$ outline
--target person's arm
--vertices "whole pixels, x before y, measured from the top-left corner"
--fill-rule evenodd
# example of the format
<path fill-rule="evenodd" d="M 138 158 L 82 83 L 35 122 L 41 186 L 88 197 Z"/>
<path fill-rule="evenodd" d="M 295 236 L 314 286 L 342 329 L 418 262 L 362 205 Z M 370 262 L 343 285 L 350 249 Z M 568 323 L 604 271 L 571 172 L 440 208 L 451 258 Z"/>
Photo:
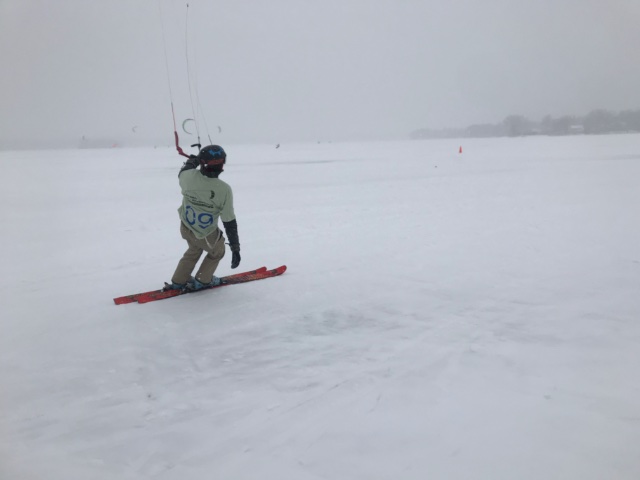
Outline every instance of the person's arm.
<path fill-rule="evenodd" d="M 179 175 L 184 171 L 197 168 L 199 164 L 199 159 L 195 156 L 190 154 L 189 158 L 183 165 L 179 172 Z"/>
<path fill-rule="evenodd" d="M 230 249 L 232 253 L 232 259 L 231 268 L 234 269 L 239 265 L 241 260 L 240 251 L 240 246 L 237 223 L 236 219 L 226 222 L 223 221 L 223 223 L 227 237 L 229 241 Z"/>

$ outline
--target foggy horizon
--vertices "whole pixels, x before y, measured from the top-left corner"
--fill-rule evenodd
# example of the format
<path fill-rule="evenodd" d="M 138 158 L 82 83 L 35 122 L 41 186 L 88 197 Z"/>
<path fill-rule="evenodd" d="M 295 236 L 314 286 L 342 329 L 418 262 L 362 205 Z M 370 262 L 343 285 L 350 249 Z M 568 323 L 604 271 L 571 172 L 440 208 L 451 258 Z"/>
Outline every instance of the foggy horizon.
<path fill-rule="evenodd" d="M 634 47 L 640 43 L 640 3 L 629 0 L 572 0 L 528 2 L 516 6 L 505 0 L 487 0 L 481 7 L 470 0 L 445 5 L 428 1 L 353 0 L 298 3 L 293 0 L 275 0 L 268 4 L 190 1 L 150 0 L 133 4 L 119 0 L 108 4 L 63 0 L 57 2 L 4 0 L 0 2 L 0 58 L 2 65 L 0 148 L 77 146 L 83 137 L 129 145 L 173 145 L 172 97 L 183 148 L 198 139 L 181 130 L 181 122 L 196 115 L 202 142 L 224 143 L 263 143 L 405 139 L 417 128 L 458 128 L 480 123 L 498 123 L 510 114 L 539 119 L 547 115 L 584 115 L 597 108 L 615 111 L 640 108 L 640 55 Z M 167 49 L 167 70 L 163 38 Z"/>

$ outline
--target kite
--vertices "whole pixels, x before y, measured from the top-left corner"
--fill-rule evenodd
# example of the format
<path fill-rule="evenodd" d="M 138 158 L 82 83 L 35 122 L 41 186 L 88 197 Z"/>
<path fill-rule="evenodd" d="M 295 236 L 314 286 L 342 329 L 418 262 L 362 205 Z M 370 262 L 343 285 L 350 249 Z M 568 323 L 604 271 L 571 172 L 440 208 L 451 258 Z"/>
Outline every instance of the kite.
<path fill-rule="evenodd" d="M 192 118 L 188 118 L 183 121 L 182 126 L 184 132 L 190 135 L 193 133 L 189 131 L 188 131 L 185 126 L 187 123 L 187 122 L 191 121 L 195 123 L 195 120 Z"/>

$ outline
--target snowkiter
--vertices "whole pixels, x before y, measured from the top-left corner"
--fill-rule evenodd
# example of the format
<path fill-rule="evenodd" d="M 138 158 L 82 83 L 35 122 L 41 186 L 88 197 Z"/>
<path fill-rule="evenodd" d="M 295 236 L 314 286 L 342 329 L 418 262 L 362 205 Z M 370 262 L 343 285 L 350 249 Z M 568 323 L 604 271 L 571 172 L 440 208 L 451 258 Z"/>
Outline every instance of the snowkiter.
<path fill-rule="evenodd" d="M 232 189 L 228 184 L 218 178 L 226 162 L 226 154 L 223 148 L 217 145 L 210 145 L 202 148 L 197 156 L 191 155 L 179 171 L 179 182 L 183 197 L 182 204 L 178 210 L 181 222 L 180 227 L 181 236 L 187 241 L 188 248 L 179 262 L 170 283 L 164 288 L 196 290 L 206 287 L 218 285 L 221 279 L 213 275 L 225 253 L 225 238 L 218 226 L 218 218 L 222 220 L 232 254 L 231 269 L 237 268 L 241 260 L 237 223 L 234 211 Z M 195 276 L 191 276 L 203 252 L 208 252 Z"/>

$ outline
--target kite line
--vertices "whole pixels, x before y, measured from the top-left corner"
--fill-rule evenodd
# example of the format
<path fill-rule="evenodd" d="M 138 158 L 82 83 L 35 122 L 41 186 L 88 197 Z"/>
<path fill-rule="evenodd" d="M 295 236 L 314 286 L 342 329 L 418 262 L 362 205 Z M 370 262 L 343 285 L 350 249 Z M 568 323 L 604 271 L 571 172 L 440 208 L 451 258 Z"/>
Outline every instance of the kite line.
<path fill-rule="evenodd" d="M 185 133 L 191 133 L 186 130 L 185 125 L 189 120 L 194 122 L 198 142 L 190 146 L 201 148 L 201 139 L 198 118 L 196 114 L 196 105 L 198 106 L 198 110 L 204 122 L 207 136 L 211 144 L 213 144 L 209 132 L 205 116 L 200 101 L 198 92 L 197 79 L 192 82 L 191 68 L 189 58 L 189 3 L 186 4 L 185 31 L 185 51 L 187 71 L 187 77 L 191 109 L 193 118 L 189 118 L 183 121 L 182 126 Z M 181 156 L 189 157 L 180 146 L 174 104 L 174 99 L 172 89 L 166 37 L 166 31 L 164 23 L 161 0 L 158 0 L 160 19 L 163 41 L 163 46 L 167 79 L 170 99 L 171 109 L 174 131 L 174 136 L 176 149 Z"/>

